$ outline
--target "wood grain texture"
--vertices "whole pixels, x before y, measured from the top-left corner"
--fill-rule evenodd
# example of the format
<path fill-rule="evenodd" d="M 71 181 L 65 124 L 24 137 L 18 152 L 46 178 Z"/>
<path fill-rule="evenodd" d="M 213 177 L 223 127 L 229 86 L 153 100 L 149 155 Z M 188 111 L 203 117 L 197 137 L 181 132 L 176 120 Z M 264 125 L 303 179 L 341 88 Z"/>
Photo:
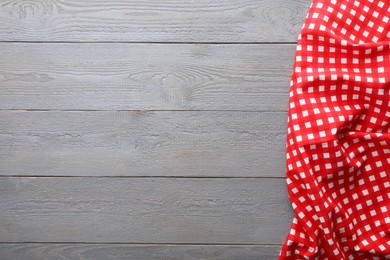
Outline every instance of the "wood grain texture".
<path fill-rule="evenodd" d="M 120 259 L 143 260 L 175 259 L 234 260 L 276 259 L 292 221 L 293 213 L 287 193 L 285 179 L 285 139 L 290 75 L 293 64 L 297 37 L 310 3 L 306 0 L 210 0 L 190 1 L 168 0 L 137 1 L 115 0 L 5 0 L 0 2 L 0 260 Z"/>
<path fill-rule="evenodd" d="M 143 243 L 262 244 L 281 244 L 291 224 L 293 211 L 288 200 L 285 179 L 244 178 L 105 178 L 17 177 L 1 177 L 0 182 L 0 242 L 40 242 Z"/>
<path fill-rule="evenodd" d="M 0 111 L 0 175 L 23 175 L 90 176 L 193 176 L 282 177 L 285 171 L 285 136 L 287 120 L 286 112 L 277 112 L 200 111 L 31 111 Z"/>
<path fill-rule="evenodd" d="M 280 250 L 280 246 L 248 245 L 243 246 L 231 245 L 173 245 L 133 244 L 48 244 L 30 243 L 28 244 L 0 244 L 0 259 L 25 260 L 27 259 L 32 260 L 106 260 L 166 260 L 235 260 L 239 259 L 252 260 L 276 260 Z"/>
<path fill-rule="evenodd" d="M 194 44 L 52 44 L 0 43 L 0 109 L 52 109 L 143 110 L 244 110 L 271 111 L 286 111 L 291 70 L 296 45 L 267 45 L 245 44 L 234 45 Z"/>
<path fill-rule="evenodd" d="M 296 41 L 297 36 L 311 1 L 303 0 L 228 0 L 224 1 L 214 0 L 191 1 L 169 0 L 143 0 L 137 1 L 113 0 L 109 2 L 101 0 L 33 0 L 2 0 L 0 6 L 0 38 L 4 41 L 72 41 L 83 42 L 98 41 L 185 42 L 259 42 Z"/>

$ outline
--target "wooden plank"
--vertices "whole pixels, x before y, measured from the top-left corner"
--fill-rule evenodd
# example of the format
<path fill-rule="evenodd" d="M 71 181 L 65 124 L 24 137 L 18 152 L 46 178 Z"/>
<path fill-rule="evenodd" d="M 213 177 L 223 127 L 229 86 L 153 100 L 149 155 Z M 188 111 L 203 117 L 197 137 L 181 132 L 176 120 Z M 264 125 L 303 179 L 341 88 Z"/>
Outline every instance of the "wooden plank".
<path fill-rule="evenodd" d="M 98 0 L 68 0 L 64 1 L 52 0 L 36 0 L 32 2 L 23 0 L 3 0 L 0 6 L 0 39 L 4 41 L 71 41 L 84 42 L 96 41 L 189 42 L 256 42 L 295 41 L 305 17 L 311 1 L 303 0 L 231 0 L 221 1 L 217 0 L 199 1 L 163 0 L 142 0 L 138 1 L 112 0 L 108 6 L 106 1 Z"/>
<path fill-rule="evenodd" d="M 285 179 L 253 178 L 119 178 L 51 177 L 1 177 L 0 182 L 0 242 L 77 242 L 100 243 L 147 243 L 234 244 L 281 244 L 285 238 L 292 221 L 293 212 L 288 199 Z"/>
<path fill-rule="evenodd" d="M 287 111 L 290 76 L 294 59 L 295 45 L 241 44 L 125 44 L 78 44 L 50 43 L 46 44 L 22 43 L 1 43 L 0 48 L 0 109 L 64 109 L 81 110 L 85 109 L 108 110 L 228 110 Z"/>
<path fill-rule="evenodd" d="M 176 260 L 191 259 L 214 260 L 235 260 L 239 259 L 252 260 L 273 260 L 277 258 L 281 246 L 248 245 L 243 246 L 233 245 L 176 245 L 134 244 L 50 244 L 29 243 L 27 244 L 0 244 L 0 259 L 25 260 L 50 260 L 67 259 L 71 260 L 75 259 L 80 260 L 108 260 L 112 259 L 119 260 L 123 259 L 146 260 L 160 260 L 165 259 Z"/>
<path fill-rule="evenodd" d="M 285 137 L 287 118 L 286 112 L 201 111 L 38 111 L 0 111 L 0 175 L 109 176 L 192 176 L 281 177 L 285 175 Z"/>

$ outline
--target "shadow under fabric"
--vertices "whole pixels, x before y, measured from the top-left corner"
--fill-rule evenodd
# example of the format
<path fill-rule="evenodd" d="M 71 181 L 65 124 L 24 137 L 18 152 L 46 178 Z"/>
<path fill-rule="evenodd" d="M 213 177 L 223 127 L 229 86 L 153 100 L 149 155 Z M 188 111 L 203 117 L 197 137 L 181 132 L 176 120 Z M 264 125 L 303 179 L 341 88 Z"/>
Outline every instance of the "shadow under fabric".
<path fill-rule="evenodd" d="M 318 259 L 322 260 L 359 259 L 390 259 L 390 49 L 390 1 L 386 0 L 331 0 L 327 1 L 313 0 L 298 38 L 290 89 L 287 136 L 286 143 L 286 175 L 288 194 L 295 212 L 293 222 L 280 252 L 279 259 Z"/>

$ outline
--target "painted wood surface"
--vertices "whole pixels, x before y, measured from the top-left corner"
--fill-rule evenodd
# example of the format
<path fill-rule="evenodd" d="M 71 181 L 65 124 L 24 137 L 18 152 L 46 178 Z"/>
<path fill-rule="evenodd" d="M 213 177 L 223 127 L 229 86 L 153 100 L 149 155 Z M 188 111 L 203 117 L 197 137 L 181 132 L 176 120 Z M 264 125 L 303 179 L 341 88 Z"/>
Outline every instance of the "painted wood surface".
<path fill-rule="evenodd" d="M 161 245 L 151 244 L 58 244 L 41 244 L 37 243 L 17 244 L 0 244 L 0 259 L 25 260 L 63 260 L 67 259 L 90 260 L 127 260 L 131 259 L 138 260 L 158 260 L 162 259 L 177 260 L 235 260 L 239 259 L 252 260 L 276 260 L 281 246 L 249 245 L 181 245 L 173 244 L 169 245 L 165 244 Z"/>
<path fill-rule="evenodd" d="M 274 44 L 150 44 L 77 44 L 63 43 L 59 44 L 13 43 L 0 43 L 0 109 L 39 109 L 122 110 L 227 110 L 286 111 L 291 70 L 296 45 Z"/>
<path fill-rule="evenodd" d="M 215 0 L 190 1 L 170 0 L 143 0 L 137 1 L 113 0 L 109 2 L 101 0 L 68 0 L 64 1 L 56 0 L 3 0 L 0 4 L 0 38 L 4 41 L 65 41 L 88 42 L 95 41 L 160 42 L 274 42 L 295 41 L 296 37 L 305 17 L 310 1 L 304 0 L 227 0 L 223 1 Z"/>
<path fill-rule="evenodd" d="M 297 38 L 310 4 L 308 0 L 210 0 L 190 1 L 168 0 L 133 1 L 121 0 L 5 0 L 0 2 L 0 260 L 119 259 L 142 260 L 183 259 L 227 260 L 275 259 L 291 225 L 293 211 L 288 198 L 285 179 L 285 141 L 289 84 Z"/>
<path fill-rule="evenodd" d="M 288 200 L 285 180 L 264 178 L 119 178 L 74 178 L 49 177 L 45 178 L 27 177 L 1 177 L 0 182 L 0 209 L 1 215 L 0 242 L 62 242 L 119 243 L 176 243 L 229 244 L 281 244 L 292 220 L 292 211 Z"/>
<path fill-rule="evenodd" d="M 197 111 L 0 111 L 0 138 L 1 144 L 0 155 L 0 175 L 103 176 L 158 176 L 259 177 L 283 177 L 285 169 L 285 137 L 287 118 L 286 112 Z"/>

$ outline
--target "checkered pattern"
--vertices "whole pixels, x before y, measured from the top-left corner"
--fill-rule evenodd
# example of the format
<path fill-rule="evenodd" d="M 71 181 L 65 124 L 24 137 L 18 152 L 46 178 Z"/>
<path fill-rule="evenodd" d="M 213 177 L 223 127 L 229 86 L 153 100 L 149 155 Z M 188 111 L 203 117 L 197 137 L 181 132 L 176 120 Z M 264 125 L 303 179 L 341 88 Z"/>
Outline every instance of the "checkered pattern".
<path fill-rule="evenodd" d="M 291 228 L 280 253 L 279 259 L 390 259 L 390 0 L 313 0 L 298 38 L 293 72 L 290 87 L 287 139 L 286 143 L 287 161 L 286 165 L 288 194 L 295 212 Z"/>

